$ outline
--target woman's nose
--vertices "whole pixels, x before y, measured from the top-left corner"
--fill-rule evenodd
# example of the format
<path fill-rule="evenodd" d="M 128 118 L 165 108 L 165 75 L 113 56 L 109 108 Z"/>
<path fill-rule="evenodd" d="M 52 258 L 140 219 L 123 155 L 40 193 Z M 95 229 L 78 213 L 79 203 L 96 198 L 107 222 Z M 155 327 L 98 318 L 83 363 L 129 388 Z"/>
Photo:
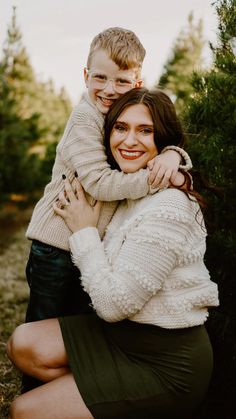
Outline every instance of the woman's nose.
<path fill-rule="evenodd" d="M 132 130 L 130 130 L 127 134 L 125 139 L 124 142 L 128 147 L 131 147 L 137 145 L 138 142 L 137 137 L 134 131 Z"/>

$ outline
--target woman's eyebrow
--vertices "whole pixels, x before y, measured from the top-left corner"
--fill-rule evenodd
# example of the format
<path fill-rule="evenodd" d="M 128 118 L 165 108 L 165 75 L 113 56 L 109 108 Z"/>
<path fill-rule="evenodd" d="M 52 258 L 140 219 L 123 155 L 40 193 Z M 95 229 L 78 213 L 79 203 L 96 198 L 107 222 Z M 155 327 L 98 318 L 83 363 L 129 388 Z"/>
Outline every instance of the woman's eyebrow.
<path fill-rule="evenodd" d="M 142 124 L 138 125 L 138 127 L 145 127 L 154 128 L 154 124 Z"/>
<path fill-rule="evenodd" d="M 115 124 L 120 123 L 118 124 L 123 124 L 127 125 L 127 122 L 123 121 L 120 119 L 121 120 L 117 119 L 115 123 Z"/>

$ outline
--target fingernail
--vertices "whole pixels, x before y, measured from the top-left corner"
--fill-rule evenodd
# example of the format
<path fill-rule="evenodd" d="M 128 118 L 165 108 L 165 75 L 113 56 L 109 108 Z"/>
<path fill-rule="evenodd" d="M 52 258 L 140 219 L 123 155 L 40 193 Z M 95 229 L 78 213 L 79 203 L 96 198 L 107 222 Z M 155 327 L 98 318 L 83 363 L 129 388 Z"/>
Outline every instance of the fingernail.
<path fill-rule="evenodd" d="M 62 179 L 65 180 L 66 179 L 66 175 L 64 174 L 62 174 Z"/>
<path fill-rule="evenodd" d="M 75 173 L 74 172 L 76 179 L 78 176 L 78 174 L 76 170 Z"/>

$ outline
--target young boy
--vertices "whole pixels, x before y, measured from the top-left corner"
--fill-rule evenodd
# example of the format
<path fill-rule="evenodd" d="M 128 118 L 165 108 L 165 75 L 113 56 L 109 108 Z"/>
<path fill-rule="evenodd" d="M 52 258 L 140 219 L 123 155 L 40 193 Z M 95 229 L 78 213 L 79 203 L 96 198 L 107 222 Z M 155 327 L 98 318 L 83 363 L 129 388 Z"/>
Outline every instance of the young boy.
<path fill-rule="evenodd" d="M 154 166 L 151 172 L 147 169 L 131 174 L 127 174 L 115 170 L 111 170 L 106 158 L 103 145 L 103 129 L 104 117 L 115 100 L 130 89 L 141 86 L 141 68 L 145 54 L 145 50 L 139 40 L 133 32 L 120 28 L 109 28 L 96 36 L 92 42 L 84 75 L 87 91 L 78 105 L 71 114 L 63 136 L 58 145 L 55 163 L 53 168 L 51 182 L 47 185 L 43 196 L 35 207 L 26 235 L 29 239 L 33 240 L 26 271 L 30 290 L 30 298 L 26 318 L 26 322 L 74 314 L 89 310 L 89 299 L 80 286 L 79 272 L 74 266 L 70 257 L 68 242 L 70 232 L 62 218 L 55 214 L 52 206 L 60 192 L 64 190 L 63 176 L 71 182 L 77 176 L 84 189 L 93 199 L 104 201 L 98 226 L 101 237 L 114 212 L 116 205 L 115 201 L 127 198 L 138 199 L 152 192 L 151 186 L 156 187 L 158 182 L 163 178 L 162 184 L 166 182 L 173 172 L 178 170 L 179 164 L 179 154 L 171 150 L 155 158 Z M 181 155 L 186 158 L 187 153 L 177 148 Z M 174 159 L 170 153 L 175 153 Z M 190 168 L 189 163 L 185 169 Z"/>

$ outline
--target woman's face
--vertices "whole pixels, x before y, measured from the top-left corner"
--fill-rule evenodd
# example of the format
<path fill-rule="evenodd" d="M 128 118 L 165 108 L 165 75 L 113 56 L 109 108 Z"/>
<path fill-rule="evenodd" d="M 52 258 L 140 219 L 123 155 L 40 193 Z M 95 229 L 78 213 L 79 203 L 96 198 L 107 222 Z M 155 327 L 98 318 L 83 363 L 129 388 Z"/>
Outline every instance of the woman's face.
<path fill-rule="evenodd" d="M 113 156 L 122 171 L 126 173 L 132 173 L 147 166 L 148 161 L 155 157 L 158 153 L 157 148 L 154 142 L 154 130 L 152 118 L 148 108 L 143 104 L 136 104 L 128 107 L 121 113 L 113 127 L 110 138 L 110 147 Z"/>

